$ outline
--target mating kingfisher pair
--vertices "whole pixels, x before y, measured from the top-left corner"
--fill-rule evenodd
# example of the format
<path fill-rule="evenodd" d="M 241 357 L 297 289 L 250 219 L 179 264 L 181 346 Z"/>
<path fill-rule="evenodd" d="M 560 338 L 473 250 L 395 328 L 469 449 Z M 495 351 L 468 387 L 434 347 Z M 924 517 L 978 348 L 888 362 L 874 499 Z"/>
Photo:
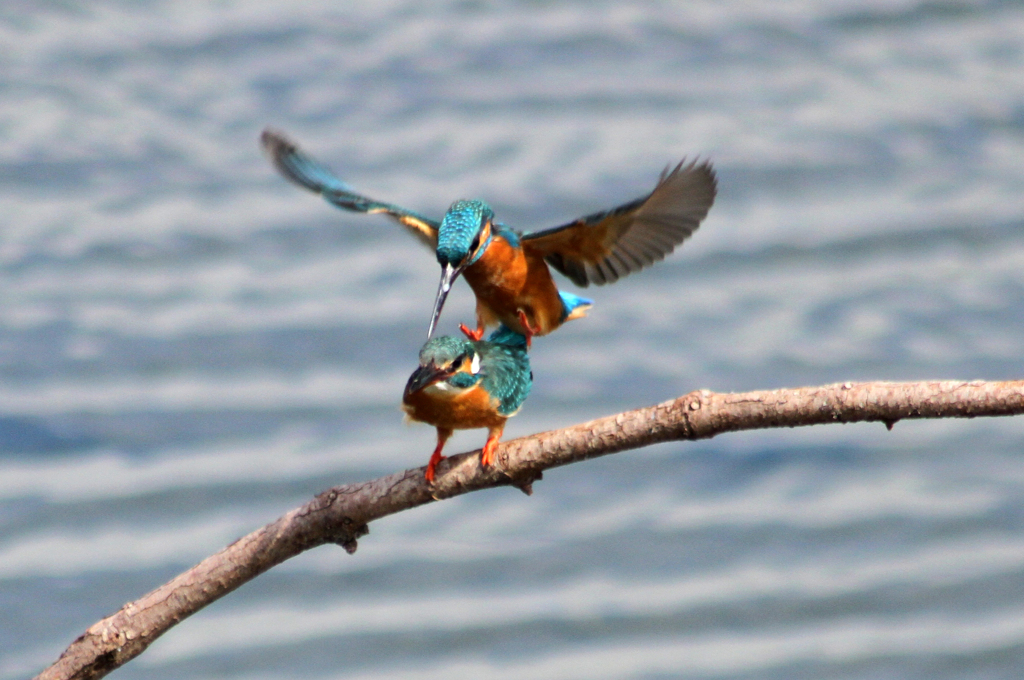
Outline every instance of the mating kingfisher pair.
<path fill-rule="evenodd" d="M 549 265 L 581 287 L 611 283 L 664 258 L 697 229 L 713 203 L 717 188 L 711 163 L 683 162 L 662 173 L 656 186 L 648 195 L 606 211 L 590 214 L 563 225 L 531 233 L 518 232 L 494 220 L 492 208 L 480 200 L 458 200 L 452 204 L 440 222 L 406 209 L 360 195 L 325 166 L 301 151 L 282 134 L 268 129 L 262 133 L 262 145 L 279 171 L 290 180 L 314 192 L 336 206 L 358 212 L 388 214 L 435 251 L 442 273 L 428 329 L 428 341 L 420 352 L 420 364 L 407 383 L 402 404 L 410 418 L 436 426 L 439 439 L 425 475 L 432 483 L 444 444 L 454 429 L 489 428 L 489 437 L 482 451 L 482 465 L 490 465 L 506 420 L 517 412 L 533 384 L 527 353 L 532 337 L 547 335 L 567 321 L 584 316 L 593 302 L 556 288 Z M 476 328 L 459 325 L 467 339 L 447 336 L 430 340 L 451 286 L 461 274 L 476 295 Z M 486 341 L 481 340 L 486 326 L 502 324 Z"/>

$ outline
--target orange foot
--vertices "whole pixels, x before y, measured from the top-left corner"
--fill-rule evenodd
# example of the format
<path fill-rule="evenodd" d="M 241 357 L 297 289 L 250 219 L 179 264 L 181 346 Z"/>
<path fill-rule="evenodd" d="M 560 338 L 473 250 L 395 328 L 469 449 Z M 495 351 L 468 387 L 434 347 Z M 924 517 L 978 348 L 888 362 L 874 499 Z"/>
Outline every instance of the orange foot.
<path fill-rule="evenodd" d="M 500 434 L 490 434 L 481 452 L 481 467 L 487 467 L 494 464 L 495 450 L 497 446 Z"/>
<path fill-rule="evenodd" d="M 524 334 L 526 341 L 527 348 L 531 348 L 532 337 L 540 333 L 542 328 L 530 326 L 530 325 L 525 312 L 520 308 L 517 312 L 519 321 L 525 331 Z"/>
<path fill-rule="evenodd" d="M 439 438 L 438 443 L 428 463 L 425 473 L 425 480 L 430 484 L 434 483 L 436 466 L 442 460 L 446 457 L 440 454 L 447 438 L 443 439 Z"/>
<path fill-rule="evenodd" d="M 464 325 L 465 324 L 460 324 L 459 327 L 460 331 L 464 333 L 468 339 L 473 341 L 477 341 L 481 340 L 484 332 L 484 327 L 480 326 L 475 330 L 471 330 Z"/>

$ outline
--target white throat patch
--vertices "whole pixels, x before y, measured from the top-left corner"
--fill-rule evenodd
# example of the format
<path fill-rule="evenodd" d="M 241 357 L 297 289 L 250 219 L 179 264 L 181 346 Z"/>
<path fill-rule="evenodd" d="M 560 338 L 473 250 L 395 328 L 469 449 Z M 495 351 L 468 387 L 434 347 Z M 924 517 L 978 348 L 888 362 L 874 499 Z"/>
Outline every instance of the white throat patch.
<path fill-rule="evenodd" d="M 480 369 L 480 358 L 478 353 L 474 353 L 471 363 L 471 371 L 473 375 L 478 374 Z"/>

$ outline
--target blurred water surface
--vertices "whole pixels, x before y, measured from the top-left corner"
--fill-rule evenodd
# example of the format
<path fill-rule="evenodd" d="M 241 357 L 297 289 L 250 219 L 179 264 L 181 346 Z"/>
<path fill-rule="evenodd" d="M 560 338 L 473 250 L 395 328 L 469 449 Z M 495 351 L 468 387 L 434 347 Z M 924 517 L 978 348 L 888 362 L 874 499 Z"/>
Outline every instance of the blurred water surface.
<path fill-rule="evenodd" d="M 385 218 L 342 213 L 280 179 L 260 155 L 256 138 L 265 124 L 283 128 L 362 191 L 438 217 L 456 197 L 483 197 L 506 223 L 527 230 L 546 227 L 643 195 L 665 165 L 685 156 L 711 157 L 720 173 L 720 198 L 698 234 L 666 262 L 609 287 L 589 290 L 595 310 L 534 346 L 534 393 L 506 432 L 511 437 L 665 400 L 696 388 L 736 390 L 867 379 L 1020 378 L 1024 347 L 1024 5 L 1020 2 L 725 2 L 549 3 L 109 2 L 8 2 L 0 15 L 0 680 L 36 673 L 91 623 L 324 488 L 426 463 L 434 430 L 403 426 L 397 403 L 425 332 L 438 273 L 433 257 Z M 755 432 L 634 452 L 551 472 L 530 499 L 511 489 L 475 494 L 378 521 L 354 557 L 324 547 L 288 562 L 180 625 L 116 675 L 123 678 L 570 679 L 683 678 L 1011 678 L 1024 674 L 1024 420 L 1007 419 Z M 473 317 L 471 293 L 459 283 L 441 320 L 442 333 Z M 480 446 L 483 431 L 457 435 L 451 452 Z"/>

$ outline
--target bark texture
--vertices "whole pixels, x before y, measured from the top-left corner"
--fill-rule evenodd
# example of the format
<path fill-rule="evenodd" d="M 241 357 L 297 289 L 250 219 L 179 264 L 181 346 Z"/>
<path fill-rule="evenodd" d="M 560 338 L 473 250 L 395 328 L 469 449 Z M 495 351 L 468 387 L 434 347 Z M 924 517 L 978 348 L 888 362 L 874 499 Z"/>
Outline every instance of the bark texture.
<path fill-rule="evenodd" d="M 503 443 L 496 450 L 496 465 L 482 470 L 477 452 L 454 455 L 438 465 L 438 477 L 433 487 L 424 482 L 424 468 L 409 470 L 366 482 L 331 488 L 270 524 L 238 540 L 177 577 L 91 626 L 67 648 L 60 658 L 36 678 L 48 680 L 100 678 L 144 651 L 156 638 L 183 619 L 279 563 L 313 547 L 335 542 L 352 554 L 371 521 L 413 507 L 484 488 L 513 484 L 528 494 L 545 469 L 665 441 L 706 439 L 724 432 L 842 422 L 878 421 L 891 428 L 897 421 L 908 418 L 936 418 L 1016 415 L 1024 413 L 1024 381 L 992 382 L 937 381 L 909 383 L 846 383 L 826 386 L 726 394 L 700 390 L 657 405 Z"/>

